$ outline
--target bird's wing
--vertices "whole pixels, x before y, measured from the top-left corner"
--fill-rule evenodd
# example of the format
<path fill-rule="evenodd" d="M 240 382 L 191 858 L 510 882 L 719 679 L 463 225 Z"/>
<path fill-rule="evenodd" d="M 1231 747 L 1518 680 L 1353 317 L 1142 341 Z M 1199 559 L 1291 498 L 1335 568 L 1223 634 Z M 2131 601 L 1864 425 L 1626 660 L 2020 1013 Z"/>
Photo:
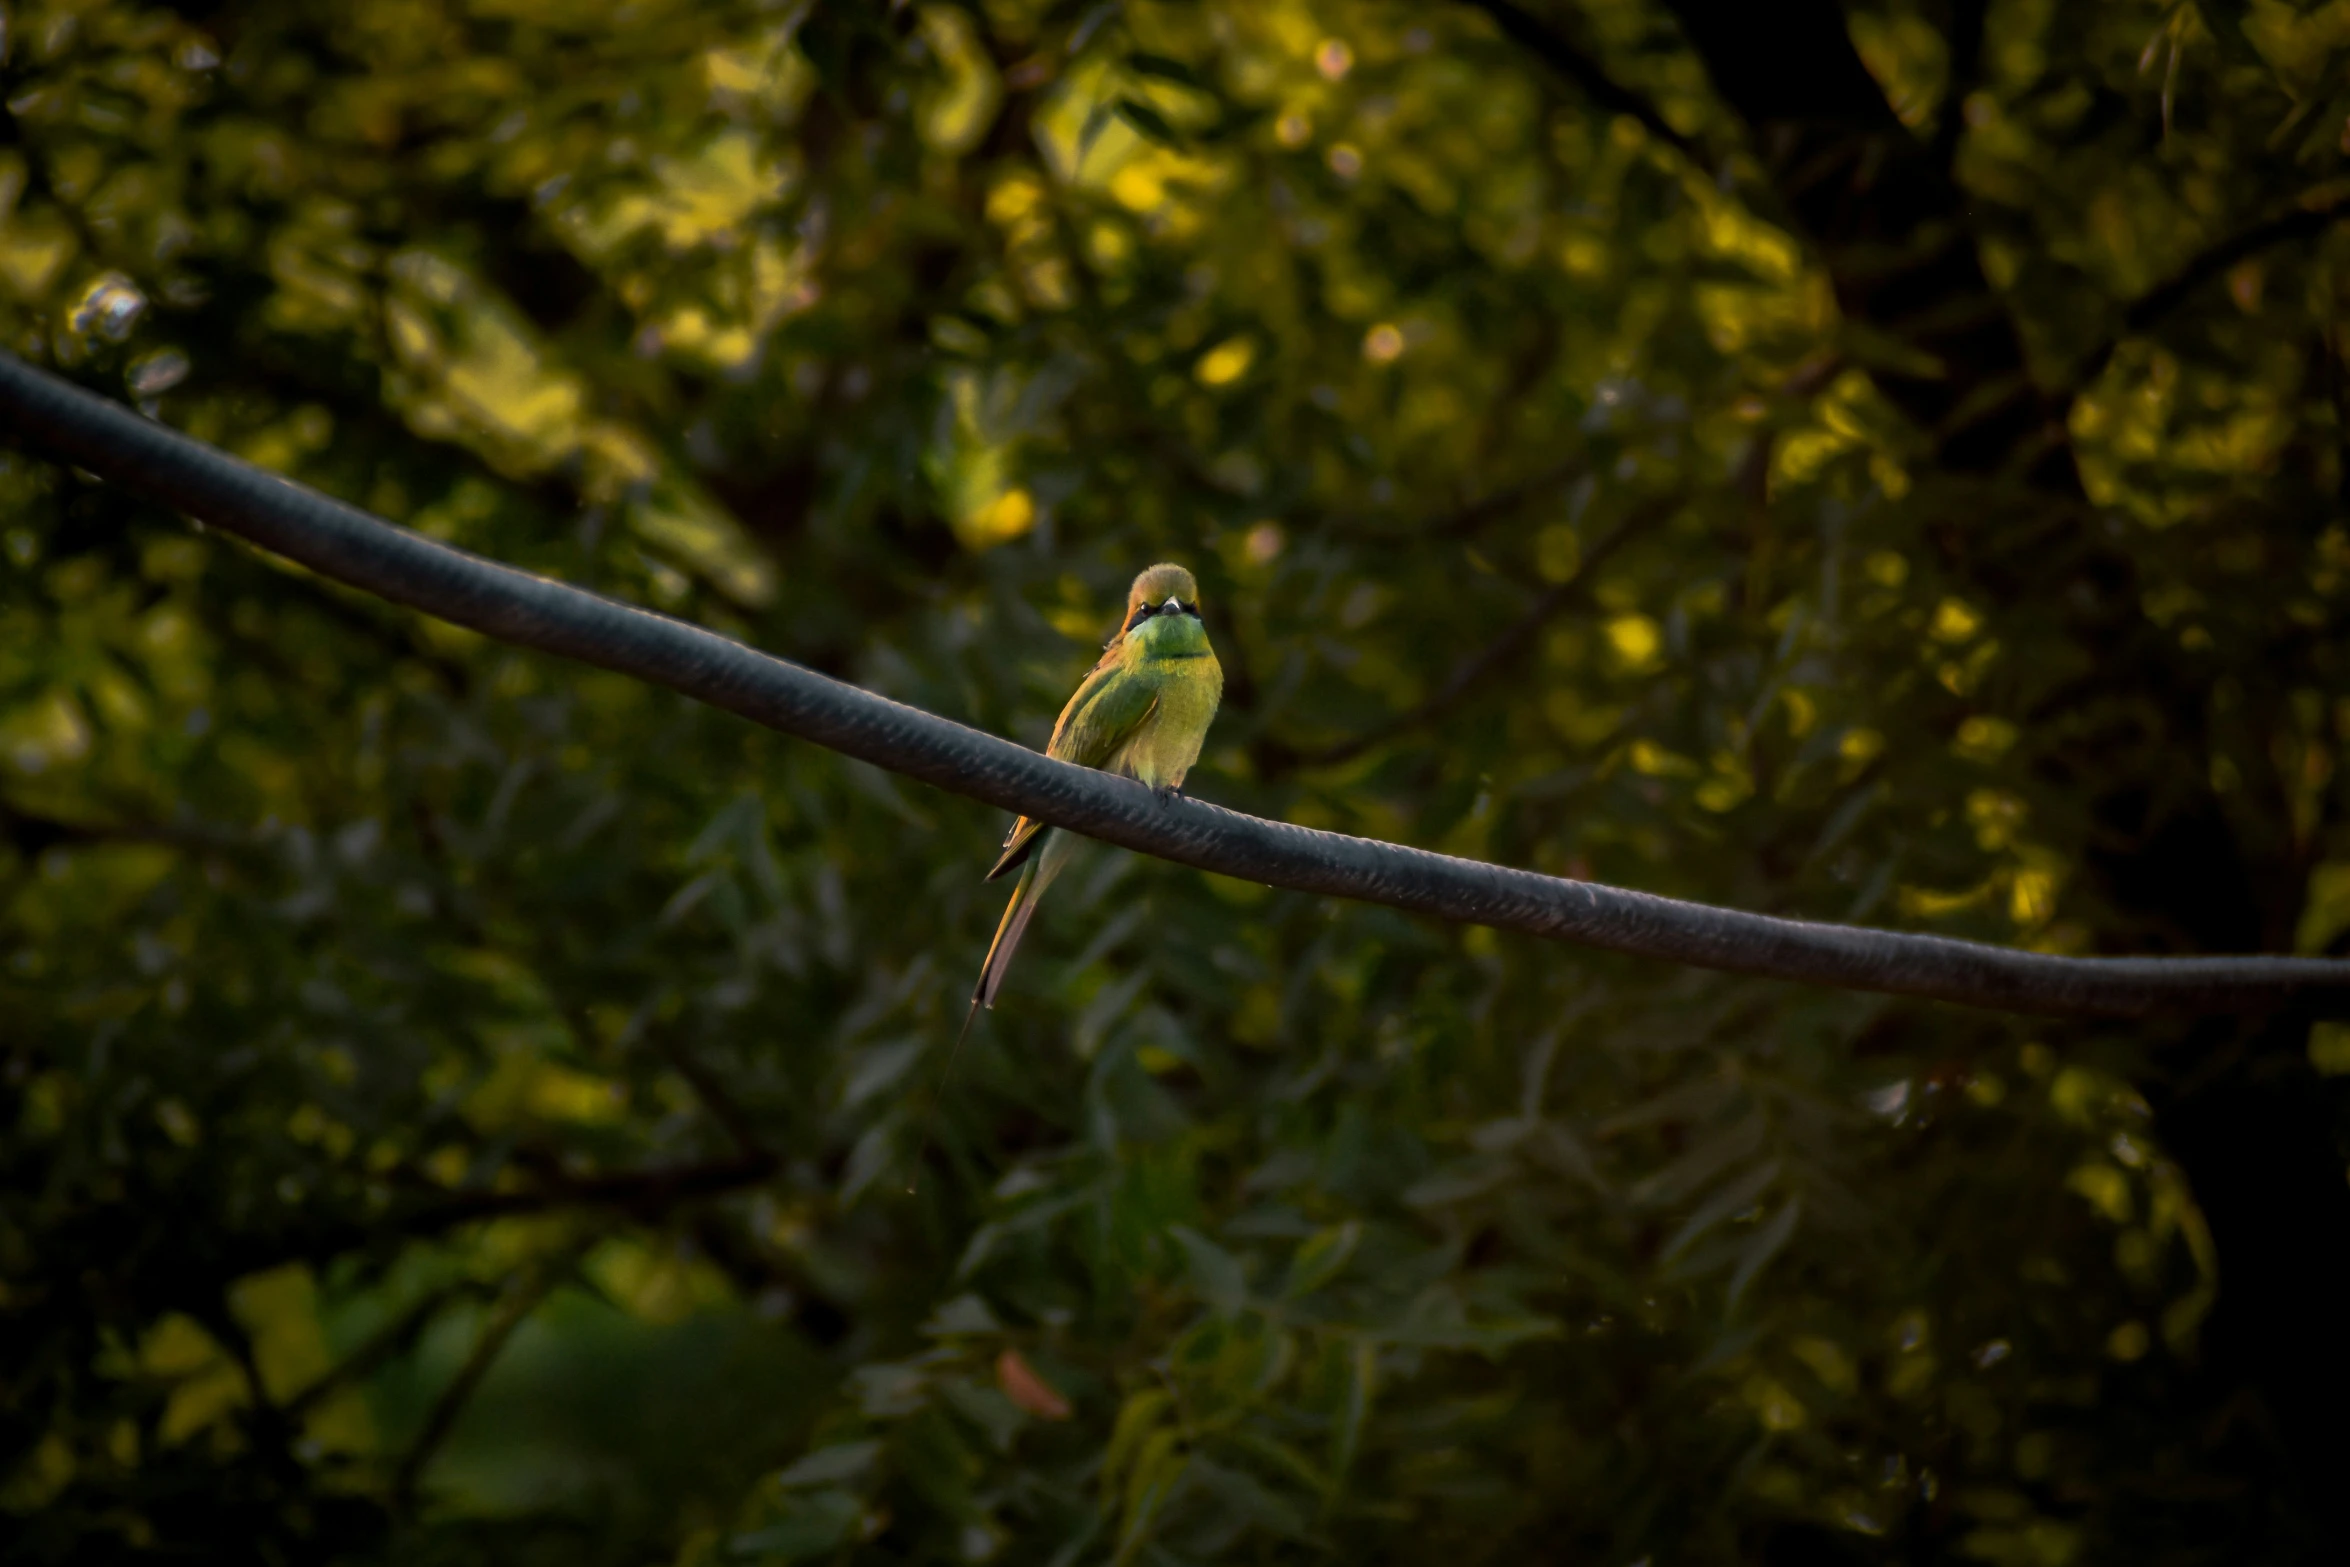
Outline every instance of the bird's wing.
<path fill-rule="evenodd" d="M 1111 761 L 1128 738 L 1147 718 L 1159 699 L 1153 683 L 1135 676 L 1120 662 L 1105 656 L 1074 694 L 1057 721 L 1046 755 L 1096 769 Z M 1025 862 L 1044 823 L 1024 816 L 1015 822 L 1005 841 L 1002 853 L 986 878 L 995 880 Z"/>
<path fill-rule="evenodd" d="M 1104 660 L 1083 682 L 1058 719 L 1046 753 L 1051 757 L 1089 767 L 1102 767 L 1149 714 L 1158 697 L 1155 683 L 1133 673 L 1123 664 Z"/>

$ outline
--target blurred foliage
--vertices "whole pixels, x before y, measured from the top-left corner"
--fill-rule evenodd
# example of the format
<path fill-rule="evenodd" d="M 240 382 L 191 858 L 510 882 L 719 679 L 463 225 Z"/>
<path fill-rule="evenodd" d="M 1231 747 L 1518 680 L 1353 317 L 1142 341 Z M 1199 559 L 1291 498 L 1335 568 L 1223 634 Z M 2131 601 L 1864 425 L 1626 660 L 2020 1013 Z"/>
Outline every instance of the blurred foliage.
<path fill-rule="evenodd" d="M 2219 1283 L 2204 1219 L 2148 1123 L 2136 1037 L 1638 965 L 1096 853 L 1064 882 L 941 1103 L 927 1180 L 904 1192 L 927 1096 L 997 911 L 991 814 L 645 689 L 397 614 L 22 453 L 0 468 L 0 1502 L 11 1558 L 463 1562 L 1726 1560 L 1762 1550 L 2016 1564 L 2283 1559 L 2302 1526 L 2196 1389 L 2198 1335 Z M 1860 4 L 1851 34 L 1903 120 L 1952 147 L 1987 267 L 2048 386 L 2092 365 L 2069 419 L 2089 507 L 1937 464 L 1870 379 L 1892 347 L 1849 321 L 1659 5 L 1582 0 L 1558 19 L 1715 162 L 1702 166 L 1549 77 L 1473 8 L 1339 0 L 791 6 L 775 0 L 10 0 L 0 184 L 3 340 L 225 447 L 464 547 L 692 618 L 889 695 L 1037 745 L 1144 562 L 1194 565 L 1230 684 L 1195 793 L 1266 815 L 1713 902 L 2073 951 L 2182 945 L 2082 873 L 2094 781 L 2051 769 L 2050 693 L 2159 644 L 2194 659 L 2210 699 L 2208 786 L 2285 884 L 2277 945 L 2319 951 L 2350 925 L 2344 807 L 2343 234 L 2254 251 L 2106 357 L 2128 304 L 2237 230 L 2344 194 L 2350 4 L 1996 0 L 1963 98 L 1944 7 Z M 2083 568 L 2060 546 L 1992 602 L 1951 561 L 2003 538 L 2102 538 L 2142 587 L 2103 643 L 2058 612 Z"/>

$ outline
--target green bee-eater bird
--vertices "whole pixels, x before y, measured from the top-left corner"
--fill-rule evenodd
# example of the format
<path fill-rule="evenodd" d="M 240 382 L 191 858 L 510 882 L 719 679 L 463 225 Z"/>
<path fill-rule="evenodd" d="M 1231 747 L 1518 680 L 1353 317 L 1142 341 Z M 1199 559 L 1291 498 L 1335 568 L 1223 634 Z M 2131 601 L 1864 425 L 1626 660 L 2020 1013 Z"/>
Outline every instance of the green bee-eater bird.
<path fill-rule="evenodd" d="M 1182 566 L 1159 563 L 1138 574 L 1130 590 L 1123 622 L 1056 722 L 1047 750 L 1050 757 L 1139 779 L 1165 796 L 1177 790 L 1197 757 L 1222 695 L 1222 672 L 1208 641 L 1199 611 L 1195 578 Z M 1024 816 L 1015 822 L 987 879 L 992 881 L 1017 868 L 1021 875 L 991 944 L 962 1026 L 932 1092 L 932 1116 L 978 1010 L 993 1007 L 1009 963 L 1045 889 L 1064 867 L 1075 844 L 1066 834 Z M 914 1191 L 930 1138 L 927 1115 L 907 1191 Z"/>
<path fill-rule="evenodd" d="M 1177 790 L 1197 757 L 1222 695 L 1222 672 L 1203 628 L 1193 573 L 1176 564 L 1157 564 L 1139 574 L 1131 587 L 1122 625 L 1058 718 L 1046 751 L 1052 758 L 1130 776 L 1167 795 Z M 1024 816 L 1014 824 L 987 879 L 993 881 L 1018 868 L 1021 876 L 998 928 L 973 995 L 973 1008 L 994 1006 L 1006 969 L 1044 891 L 1066 863 L 1075 844 L 1066 834 Z"/>

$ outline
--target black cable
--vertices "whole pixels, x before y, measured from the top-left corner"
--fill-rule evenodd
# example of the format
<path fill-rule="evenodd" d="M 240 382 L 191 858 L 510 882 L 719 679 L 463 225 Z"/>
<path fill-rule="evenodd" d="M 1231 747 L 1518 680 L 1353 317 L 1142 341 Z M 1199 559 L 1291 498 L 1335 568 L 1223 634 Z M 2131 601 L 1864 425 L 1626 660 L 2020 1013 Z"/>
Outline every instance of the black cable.
<path fill-rule="evenodd" d="M 1847 989 L 1927 997 L 2009 1012 L 2130 1017 L 2166 1012 L 2249 1010 L 2294 1001 L 2321 1015 L 2350 1015 L 2350 962 L 2287 957 L 2065 958 L 1931 936 L 1818 924 L 1731 911 L 1278 823 L 1183 798 L 1163 803 L 1141 784 L 1069 764 L 833 680 L 696 627 L 457 551 L 253 466 L 0 353 L 0 417 L 35 448 L 357 588 L 503 641 L 633 676 L 931 785 L 1133 850 L 1244 880 L 1684 964 Z"/>

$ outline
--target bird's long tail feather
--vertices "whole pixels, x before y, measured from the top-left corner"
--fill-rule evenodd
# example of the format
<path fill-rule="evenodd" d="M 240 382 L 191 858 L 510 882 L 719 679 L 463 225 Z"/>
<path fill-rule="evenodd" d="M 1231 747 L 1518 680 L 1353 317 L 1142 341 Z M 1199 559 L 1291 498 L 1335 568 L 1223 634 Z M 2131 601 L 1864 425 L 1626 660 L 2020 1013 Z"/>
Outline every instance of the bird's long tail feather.
<path fill-rule="evenodd" d="M 943 1096 L 961 1049 L 982 1007 L 992 1009 L 1007 968 L 1044 891 L 1065 865 L 1074 845 L 1064 834 L 1047 830 L 1035 852 L 1028 858 L 998 926 L 962 1024 L 935 1083 L 920 1122 L 922 1131 L 906 1188 L 915 1193 Z"/>
<path fill-rule="evenodd" d="M 983 966 L 973 997 L 975 1005 L 992 1009 L 1011 960 L 1046 889 L 1065 865 L 1074 842 L 1061 832 L 1047 830 L 1040 846 L 1026 863 L 999 925 Z"/>

